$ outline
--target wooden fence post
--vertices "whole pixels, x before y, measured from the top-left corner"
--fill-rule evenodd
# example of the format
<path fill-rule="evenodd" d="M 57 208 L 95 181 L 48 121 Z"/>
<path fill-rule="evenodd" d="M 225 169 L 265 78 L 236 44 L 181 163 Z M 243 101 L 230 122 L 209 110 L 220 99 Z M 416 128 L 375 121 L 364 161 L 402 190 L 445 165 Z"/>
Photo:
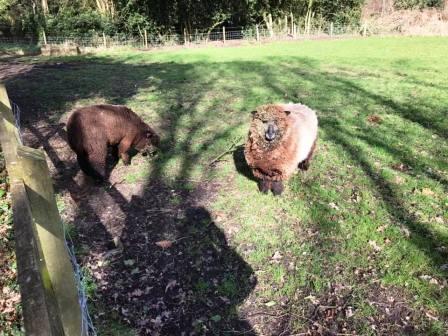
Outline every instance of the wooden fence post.
<path fill-rule="evenodd" d="M 78 294 L 73 269 L 66 248 L 62 222 L 56 204 L 52 183 L 45 156 L 43 151 L 22 146 L 5 87 L 0 83 L 0 140 L 5 157 L 9 177 L 12 182 L 14 214 L 14 226 L 28 223 L 28 228 L 17 228 L 17 232 L 23 237 L 28 237 L 32 232 L 37 248 L 21 249 L 16 252 L 21 261 L 18 272 L 22 272 L 21 279 L 27 274 L 32 275 L 32 279 L 40 282 L 30 284 L 27 277 L 20 285 L 22 293 L 26 296 L 21 299 L 27 304 L 35 304 L 34 297 L 28 298 L 27 294 L 35 292 L 36 298 L 47 303 L 45 307 L 46 312 L 38 311 L 28 307 L 24 308 L 25 325 L 33 330 L 27 330 L 27 334 L 40 336 L 47 335 L 82 335 L 82 327 L 81 310 L 78 299 Z M 39 333 L 40 328 L 36 329 L 39 322 L 34 321 L 34 312 L 42 317 L 42 324 L 49 328 L 46 332 Z M 28 240 L 24 242 L 18 242 L 17 246 L 33 246 L 33 241 Z M 38 266 L 32 264 L 34 259 L 40 262 Z M 58 324 L 58 318 L 62 324 L 63 332 Z M 55 303 L 51 304 L 53 296 Z M 25 213 L 30 210 L 29 215 Z"/>
<path fill-rule="evenodd" d="M 17 155 L 21 163 L 22 177 L 24 181 L 34 220 L 37 230 L 37 234 L 48 271 L 48 279 L 43 278 L 50 282 L 55 294 L 64 329 L 66 335 L 81 335 L 81 311 L 78 300 L 78 295 L 72 266 L 65 245 L 65 241 L 62 223 L 56 203 L 53 187 L 44 152 L 23 146 L 19 146 L 17 150 Z"/>
<path fill-rule="evenodd" d="M 227 42 L 226 41 L 226 37 L 225 26 L 223 26 L 223 43 Z"/>
<path fill-rule="evenodd" d="M 104 32 L 102 33 L 103 37 L 103 44 L 106 49 L 107 47 L 107 45 L 106 36 Z"/>
<path fill-rule="evenodd" d="M 295 35 L 294 26 L 294 17 L 292 12 L 290 13 L 291 25 L 291 34 L 294 38 Z"/>
<path fill-rule="evenodd" d="M 332 21 L 330 24 L 330 37 L 334 37 L 333 36 L 334 25 Z"/>
<path fill-rule="evenodd" d="M 188 45 L 187 39 L 187 35 L 185 27 L 183 33 L 184 31 L 184 45 Z"/>
<path fill-rule="evenodd" d="M 259 43 L 260 40 L 259 29 L 258 25 L 256 25 L 256 39 Z"/>
<path fill-rule="evenodd" d="M 45 30 L 42 30 L 43 39 L 44 41 L 44 45 L 47 45 L 47 40 Z"/>
<path fill-rule="evenodd" d="M 147 31 L 148 30 L 144 29 L 145 46 L 146 50 L 148 48 L 148 44 Z"/>
<path fill-rule="evenodd" d="M 39 248 L 39 243 L 36 239 L 32 215 L 25 187 L 23 182 L 15 179 L 10 182 L 10 188 L 12 199 L 12 205 L 14 220 L 14 225 L 16 248 L 16 254 L 18 269 L 18 280 L 20 287 L 25 330 L 27 334 L 43 336 L 45 335 L 54 336 L 65 335 L 60 317 L 58 306 L 51 285 L 47 286 L 42 286 L 45 281 L 45 276 L 48 272 L 45 264 L 43 255 Z"/>

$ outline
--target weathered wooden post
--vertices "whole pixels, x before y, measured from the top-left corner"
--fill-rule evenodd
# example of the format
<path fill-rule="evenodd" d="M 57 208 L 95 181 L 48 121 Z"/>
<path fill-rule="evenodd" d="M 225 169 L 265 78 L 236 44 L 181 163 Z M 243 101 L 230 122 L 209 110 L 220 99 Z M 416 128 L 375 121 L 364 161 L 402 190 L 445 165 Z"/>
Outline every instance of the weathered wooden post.
<path fill-rule="evenodd" d="M 223 43 L 227 42 L 226 41 L 226 37 L 225 26 L 223 26 L 223 34 L 222 32 L 223 36 Z"/>
<path fill-rule="evenodd" d="M 148 48 L 148 44 L 147 31 L 148 30 L 144 29 L 144 36 L 145 42 L 145 46 L 146 50 Z"/>
<path fill-rule="evenodd" d="M 105 33 L 104 32 L 102 33 L 103 37 L 103 42 L 104 48 L 107 48 L 107 42 Z"/>
<path fill-rule="evenodd" d="M 256 27 L 256 39 L 258 43 L 260 41 L 259 28 L 257 24 Z"/>
<path fill-rule="evenodd" d="M 294 17 L 292 12 L 290 13 L 291 25 L 291 34 L 294 38 L 295 35 L 294 26 Z"/>
<path fill-rule="evenodd" d="M 185 27 L 183 33 L 184 31 L 184 44 L 187 45 L 188 45 L 187 39 L 187 35 Z"/>
<path fill-rule="evenodd" d="M 330 24 L 330 37 L 334 37 L 333 36 L 334 25 L 332 21 Z"/>
<path fill-rule="evenodd" d="M 43 39 L 44 41 L 44 45 L 47 45 L 47 40 L 45 30 L 42 30 Z"/>
<path fill-rule="evenodd" d="M 82 321 L 77 289 L 73 269 L 66 248 L 62 222 L 56 204 L 52 183 L 45 156 L 44 151 L 22 146 L 9 101 L 4 85 L 0 84 L 0 138 L 11 183 L 14 223 L 16 233 L 19 282 L 21 290 L 25 323 L 27 334 L 41 336 L 47 335 L 54 336 L 64 335 L 69 336 L 82 335 Z"/>
<path fill-rule="evenodd" d="M 10 180 L 10 188 L 12 199 L 12 203 L 16 248 L 16 254 L 18 269 L 18 280 L 20 287 L 25 330 L 27 334 L 43 336 L 45 335 L 54 336 L 65 335 L 56 299 L 51 284 L 44 286 L 41 284 L 48 283 L 48 279 L 45 275 L 48 273 L 42 252 L 39 248 L 39 245 L 34 228 L 34 224 L 25 186 L 21 180 L 15 178 Z"/>
<path fill-rule="evenodd" d="M 62 223 L 57 207 L 52 184 L 44 152 L 40 150 L 19 146 L 17 150 L 17 155 L 20 161 L 23 181 L 24 181 L 34 221 L 37 229 L 37 233 L 41 248 L 48 271 L 44 278 L 44 282 L 52 287 L 54 291 L 64 329 L 66 335 L 81 335 L 81 311 L 78 300 L 78 295 L 72 267 L 65 245 L 65 241 Z"/>

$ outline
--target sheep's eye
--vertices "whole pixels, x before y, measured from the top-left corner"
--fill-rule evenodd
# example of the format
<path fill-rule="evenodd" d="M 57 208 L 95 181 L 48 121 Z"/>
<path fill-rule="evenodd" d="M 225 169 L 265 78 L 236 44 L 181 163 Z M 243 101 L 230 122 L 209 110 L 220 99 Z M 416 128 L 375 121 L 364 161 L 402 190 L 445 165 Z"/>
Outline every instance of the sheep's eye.
<path fill-rule="evenodd" d="M 262 124 L 267 124 L 269 122 L 266 120 L 261 121 L 264 123 Z"/>

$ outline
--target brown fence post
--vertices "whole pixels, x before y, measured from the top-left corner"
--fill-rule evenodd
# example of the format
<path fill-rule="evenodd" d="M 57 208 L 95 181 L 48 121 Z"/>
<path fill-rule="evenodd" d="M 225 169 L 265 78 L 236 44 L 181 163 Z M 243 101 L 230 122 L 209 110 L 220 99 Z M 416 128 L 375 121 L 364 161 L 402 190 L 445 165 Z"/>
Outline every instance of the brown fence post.
<path fill-rule="evenodd" d="M 259 41 L 260 41 L 259 28 L 257 24 L 256 26 L 256 40 Z"/>
<path fill-rule="evenodd" d="M 227 42 L 226 41 L 226 37 L 225 26 L 223 26 L 223 43 Z"/>

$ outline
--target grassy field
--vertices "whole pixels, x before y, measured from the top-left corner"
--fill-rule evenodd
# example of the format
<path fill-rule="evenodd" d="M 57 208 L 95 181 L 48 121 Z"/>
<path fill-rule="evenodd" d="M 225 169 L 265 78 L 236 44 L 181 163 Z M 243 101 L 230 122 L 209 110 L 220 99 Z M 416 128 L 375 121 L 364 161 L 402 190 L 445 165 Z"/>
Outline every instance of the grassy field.
<path fill-rule="evenodd" d="M 24 129 L 31 129 L 40 122 L 55 126 L 73 106 L 102 102 L 126 104 L 156 128 L 163 138 L 160 154 L 150 161 L 136 158 L 130 168 L 118 164 L 122 184 L 132 189 L 143 186 L 143 199 L 159 199 L 162 207 L 183 211 L 201 193 L 201 210 L 207 214 L 187 220 L 188 227 L 176 227 L 183 217 L 170 219 L 175 231 L 163 226 L 136 232 L 175 242 L 172 249 L 145 252 L 145 256 L 161 262 L 136 264 L 162 272 L 167 262 L 183 268 L 181 274 L 162 277 L 169 282 L 163 285 L 161 298 L 177 285 L 196 299 L 174 322 L 155 308 L 155 312 L 137 309 L 141 324 L 119 309 L 112 310 L 102 303 L 111 287 L 94 297 L 95 320 L 103 335 L 115 334 L 106 326 L 112 318 L 131 334 L 156 330 L 167 335 L 177 330 L 193 331 L 197 334 L 229 334 L 287 335 L 310 331 L 315 334 L 404 335 L 445 335 L 448 331 L 448 200 L 446 196 L 448 188 L 448 38 L 429 38 L 379 38 L 278 43 L 230 48 L 194 49 L 165 52 L 111 51 L 77 58 L 43 59 L 28 72 L 8 79 L 7 84 L 10 95 L 24 113 Z M 318 149 L 309 171 L 297 173 L 289 182 L 282 197 L 261 194 L 245 163 L 241 147 L 247 134 L 251 111 L 260 104 L 289 101 L 304 103 L 317 111 L 320 125 Z M 209 272 L 201 259 L 213 246 L 215 259 L 222 265 Z M 130 252 L 138 243 L 136 238 L 128 243 L 124 263 L 130 267 L 140 252 Z M 101 290 L 103 276 L 95 277 L 98 267 L 83 261 Z M 120 278 L 131 293 L 141 280 Z M 131 214 L 141 208 L 129 202 L 125 215 L 129 226 Z M 238 147 L 211 166 L 214 159 L 234 144 Z M 83 255 L 88 259 L 94 244 L 85 241 Z M 51 157 L 51 147 L 43 145 Z M 163 188 L 147 187 L 163 183 Z M 174 325 L 181 329 L 168 329 Z"/>

